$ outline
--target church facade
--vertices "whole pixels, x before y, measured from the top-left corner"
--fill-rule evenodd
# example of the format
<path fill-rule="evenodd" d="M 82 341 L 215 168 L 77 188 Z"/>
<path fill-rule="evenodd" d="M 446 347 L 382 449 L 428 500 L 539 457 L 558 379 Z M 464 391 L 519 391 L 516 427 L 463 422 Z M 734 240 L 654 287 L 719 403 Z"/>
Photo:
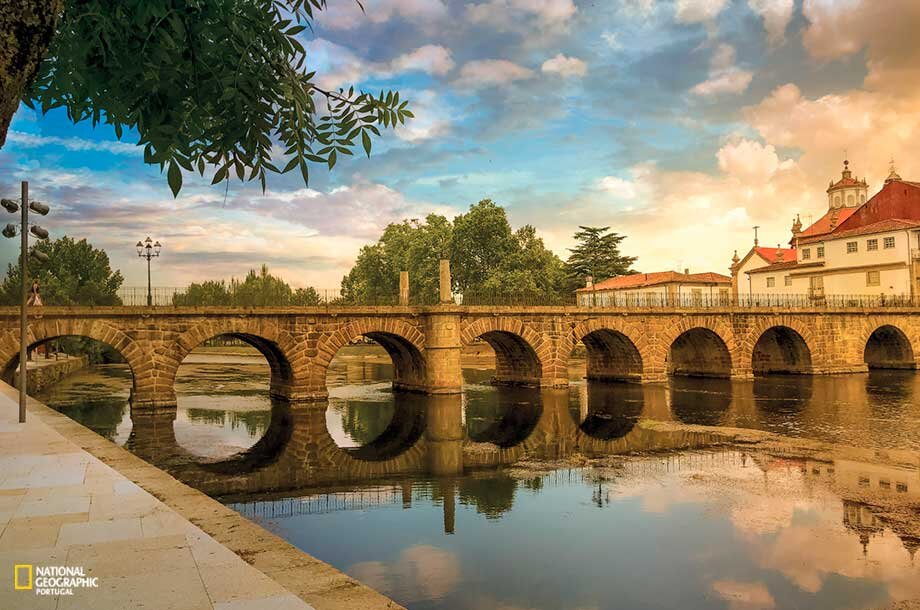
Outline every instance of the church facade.
<path fill-rule="evenodd" d="M 733 295 L 741 302 L 841 301 L 867 298 L 894 301 L 920 298 L 920 183 L 902 180 L 893 167 L 881 190 L 869 199 L 867 181 L 854 177 L 846 160 L 841 178 L 828 186 L 828 211 L 809 227 L 803 228 L 798 216 L 794 222 L 789 247 L 764 248 L 757 244 L 742 258 L 735 254 L 731 266 Z"/>

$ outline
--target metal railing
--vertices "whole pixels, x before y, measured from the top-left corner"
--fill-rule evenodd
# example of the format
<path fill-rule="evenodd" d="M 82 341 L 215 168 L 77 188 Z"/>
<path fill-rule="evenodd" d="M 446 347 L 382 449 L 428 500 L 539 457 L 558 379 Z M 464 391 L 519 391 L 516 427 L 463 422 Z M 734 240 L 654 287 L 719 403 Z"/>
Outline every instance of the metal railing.
<path fill-rule="evenodd" d="M 554 307 L 604 309 L 702 309 L 728 308 L 747 309 L 766 308 L 821 309 L 849 309 L 920 307 L 920 298 L 907 295 L 827 294 L 761 294 L 732 296 L 723 294 L 634 294 L 603 292 L 580 292 L 576 294 L 550 294 L 539 292 L 467 291 L 453 296 L 453 304 L 465 306 L 496 307 Z M 260 301 L 249 298 L 240 299 L 231 294 L 220 302 L 189 303 L 181 297 L 187 292 L 184 287 L 153 287 L 152 292 L 153 305 L 159 307 L 189 306 L 248 307 L 322 306 L 327 308 L 373 306 L 400 306 L 398 295 L 385 293 L 364 295 L 358 298 L 344 297 L 340 289 L 316 289 L 316 298 L 309 303 Z M 147 287 L 124 287 L 117 292 L 124 306 L 145 306 L 147 302 Z M 438 304 L 437 295 L 412 295 L 407 304 L 411 306 L 432 306 Z"/>

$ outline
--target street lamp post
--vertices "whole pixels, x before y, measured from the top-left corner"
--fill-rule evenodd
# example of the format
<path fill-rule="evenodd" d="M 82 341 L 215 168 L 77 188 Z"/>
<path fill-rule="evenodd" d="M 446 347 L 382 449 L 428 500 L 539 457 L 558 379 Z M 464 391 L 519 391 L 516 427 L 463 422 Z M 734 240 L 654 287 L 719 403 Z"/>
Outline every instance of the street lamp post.
<path fill-rule="evenodd" d="M 48 231 L 38 225 L 29 226 L 29 209 L 43 216 L 48 214 L 50 207 L 37 201 L 29 202 L 29 190 L 27 181 L 21 181 L 21 203 L 8 199 L 0 199 L 0 205 L 11 213 L 21 212 L 21 224 L 18 230 L 20 237 L 20 271 L 21 275 L 20 330 L 20 347 L 19 366 L 20 370 L 19 389 L 19 423 L 25 423 L 26 419 L 27 390 L 28 326 L 27 316 L 29 287 L 28 279 L 29 233 L 40 239 L 48 239 Z M 17 228 L 13 223 L 9 223 L 2 231 L 2 235 L 8 238 L 14 238 L 17 233 Z M 47 262 L 48 258 L 46 254 L 35 250 L 32 255 L 41 262 Z"/>
<path fill-rule="evenodd" d="M 139 241 L 136 245 L 138 256 L 147 260 L 148 289 L 147 296 L 147 306 L 150 307 L 153 303 L 152 295 L 151 272 L 151 259 L 160 255 L 161 245 L 159 241 L 153 242 L 149 236 L 143 242 Z"/>

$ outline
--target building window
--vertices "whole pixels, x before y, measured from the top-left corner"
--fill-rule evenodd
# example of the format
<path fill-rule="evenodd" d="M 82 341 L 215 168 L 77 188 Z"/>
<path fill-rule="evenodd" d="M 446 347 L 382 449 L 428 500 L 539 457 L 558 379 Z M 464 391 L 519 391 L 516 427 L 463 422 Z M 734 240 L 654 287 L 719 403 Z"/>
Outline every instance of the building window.
<path fill-rule="evenodd" d="M 880 271 L 868 271 L 866 275 L 866 286 L 880 286 Z"/>
<path fill-rule="evenodd" d="M 792 279 L 791 275 L 788 275 L 784 277 L 784 282 L 785 286 L 791 286 L 792 284 Z"/>
<path fill-rule="evenodd" d="M 825 250 L 824 246 L 818 246 L 817 249 L 817 258 L 822 259 L 824 258 L 825 254 Z"/>
<path fill-rule="evenodd" d="M 847 242 L 846 247 L 847 254 L 848 253 L 856 253 L 858 250 L 858 242 L 852 241 L 854 242 Z"/>
<path fill-rule="evenodd" d="M 895 237 L 891 236 L 892 237 L 885 237 L 883 241 L 884 248 L 887 249 L 891 249 L 895 247 Z"/>
<path fill-rule="evenodd" d="M 769 288 L 775 287 L 775 277 L 770 277 L 766 278 L 766 286 Z"/>
<path fill-rule="evenodd" d="M 873 251 L 878 250 L 878 240 L 876 239 L 868 239 L 867 242 L 866 246 L 868 251 Z"/>
<path fill-rule="evenodd" d="M 802 260 L 809 260 L 811 257 L 811 252 L 810 248 L 806 248 L 802 250 Z"/>

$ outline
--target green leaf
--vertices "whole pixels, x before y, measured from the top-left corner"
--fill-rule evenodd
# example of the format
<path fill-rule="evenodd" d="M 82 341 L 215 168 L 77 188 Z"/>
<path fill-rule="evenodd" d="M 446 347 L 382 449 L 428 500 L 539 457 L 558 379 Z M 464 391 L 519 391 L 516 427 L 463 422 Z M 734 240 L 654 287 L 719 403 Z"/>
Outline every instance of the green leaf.
<path fill-rule="evenodd" d="M 167 178 L 168 184 L 175 198 L 181 189 L 182 185 L 182 175 L 181 170 L 175 160 L 171 160 L 169 163 L 169 167 L 167 173 Z"/>
<path fill-rule="evenodd" d="M 367 131 L 362 131 L 362 144 L 368 158 L 369 158 L 371 153 L 372 143 L 371 139 Z"/>

